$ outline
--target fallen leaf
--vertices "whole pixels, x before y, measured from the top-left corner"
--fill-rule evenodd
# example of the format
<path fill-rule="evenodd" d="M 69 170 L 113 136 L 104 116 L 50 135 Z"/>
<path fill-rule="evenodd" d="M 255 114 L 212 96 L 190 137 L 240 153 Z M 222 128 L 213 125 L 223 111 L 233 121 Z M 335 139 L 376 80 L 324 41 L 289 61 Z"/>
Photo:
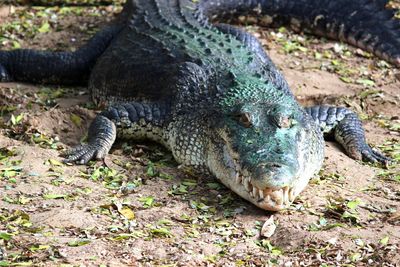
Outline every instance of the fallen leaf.
<path fill-rule="evenodd" d="M 383 245 L 384 246 L 386 246 L 387 245 L 389 240 L 389 236 L 386 236 L 380 240 L 379 243 Z"/>
<path fill-rule="evenodd" d="M 50 31 L 50 24 L 47 22 L 43 23 L 42 26 L 37 30 L 41 33 L 45 33 Z"/>
<path fill-rule="evenodd" d="M 272 216 L 267 220 L 266 220 L 262 227 L 261 232 L 260 231 L 261 236 L 267 238 L 271 237 L 274 233 L 276 229 L 276 225 L 275 225 L 273 216 Z"/>
<path fill-rule="evenodd" d="M 74 124 L 75 125 L 78 127 L 80 127 L 82 124 L 82 118 L 75 114 L 71 114 L 70 117 L 71 120 Z"/>
<path fill-rule="evenodd" d="M 133 220 L 135 217 L 135 213 L 128 207 L 125 206 L 123 207 L 122 208 L 118 210 L 120 214 L 124 216 L 125 218 L 129 220 Z"/>

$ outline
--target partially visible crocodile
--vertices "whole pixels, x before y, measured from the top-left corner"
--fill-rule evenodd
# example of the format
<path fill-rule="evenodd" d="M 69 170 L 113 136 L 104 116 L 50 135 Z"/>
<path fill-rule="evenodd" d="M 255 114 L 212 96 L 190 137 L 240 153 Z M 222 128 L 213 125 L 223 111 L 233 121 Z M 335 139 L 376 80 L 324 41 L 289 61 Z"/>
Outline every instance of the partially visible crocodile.
<path fill-rule="evenodd" d="M 128 0 L 122 12 L 112 24 L 98 33 L 84 46 L 75 52 L 46 52 L 27 50 L 0 51 L 0 80 L 5 81 L 19 81 L 72 84 L 88 82 L 95 103 L 109 105 L 108 109 L 98 114 L 89 129 L 88 142 L 69 151 L 65 161 L 85 164 L 92 159 L 105 157 L 117 137 L 137 139 L 146 138 L 157 141 L 169 148 L 178 162 L 204 172 L 210 172 L 229 188 L 254 204 L 266 210 L 279 210 L 287 207 L 305 187 L 310 179 L 321 167 L 324 152 L 323 135 L 333 135 L 351 158 L 388 164 L 390 160 L 367 145 L 361 123 L 355 113 L 345 108 L 321 106 L 302 108 L 296 101 L 281 73 L 275 67 L 257 39 L 239 28 L 224 24 L 211 24 L 209 20 L 244 14 L 263 16 L 274 26 L 284 24 L 316 34 L 343 41 L 362 48 L 396 65 L 400 66 L 400 45 L 399 22 L 393 18 L 393 11 L 386 9 L 386 0 L 152 0 Z"/>

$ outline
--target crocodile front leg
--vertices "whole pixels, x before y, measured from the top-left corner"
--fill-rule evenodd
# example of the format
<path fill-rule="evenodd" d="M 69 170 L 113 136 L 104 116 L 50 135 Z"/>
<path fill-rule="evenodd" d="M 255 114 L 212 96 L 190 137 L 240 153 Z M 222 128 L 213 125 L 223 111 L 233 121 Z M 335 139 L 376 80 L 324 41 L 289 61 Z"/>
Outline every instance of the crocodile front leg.
<path fill-rule="evenodd" d="M 117 136 L 122 138 L 141 139 L 149 139 L 163 143 L 163 127 L 166 115 L 169 109 L 167 105 L 162 103 L 144 103 L 133 102 L 121 104 L 113 105 L 106 110 L 100 113 L 90 125 L 88 133 L 88 143 L 80 145 L 70 150 L 65 153 L 66 158 L 63 162 L 75 162 L 79 164 L 85 164 L 92 159 L 101 159 L 105 157 L 111 148 Z"/>
<path fill-rule="evenodd" d="M 378 162 L 385 165 L 389 164 L 391 160 L 380 152 L 372 149 L 366 142 L 365 135 L 361 122 L 356 113 L 346 108 L 341 107 L 323 106 L 314 106 L 305 108 L 306 112 L 311 116 L 317 125 L 318 125 L 325 136 L 329 135 L 333 135 L 336 141 L 342 145 L 349 156 L 354 159 L 372 162 Z"/>

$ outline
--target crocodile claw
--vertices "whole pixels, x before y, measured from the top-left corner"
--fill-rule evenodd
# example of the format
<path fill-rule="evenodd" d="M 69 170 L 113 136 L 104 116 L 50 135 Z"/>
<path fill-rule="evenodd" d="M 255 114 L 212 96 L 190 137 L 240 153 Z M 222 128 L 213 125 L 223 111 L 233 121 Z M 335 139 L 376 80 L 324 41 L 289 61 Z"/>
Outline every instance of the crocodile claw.
<path fill-rule="evenodd" d="M 95 159 L 103 159 L 108 152 L 108 149 L 100 145 L 102 144 L 91 143 L 87 144 L 82 144 L 75 147 L 67 151 L 63 156 L 67 157 L 62 161 L 65 163 L 74 163 L 82 165 L 87 164 L 90 160 Z"/>
<path fill-rule="evenodd" d="M 349 156 L 357 160 L 361 160 L 365 162 L 378 163 L 383 164 L 381 165 L 388 166 L 392 161 L 392 159 L 383 155 L 384 154 L 379 151 L 374 149 L 372 149 L 369 145 L 365 144 L 360 146 L 354 147 L 348 150 L 349 154 Z"/>
<path fill-rule="evenodd" d="M 382 154 L 380 151 L 372 149 L 371 147 L 367 146 L 367 149 L 365 149 L 361 152 L 363 161 L 365 161 L 375 163 L 379 163 L 384 165 L 387 166 L 392 162 L 392 159 L 389 158 Z"/>
<path fill-rule="evenodd" d="M 114 123 L 111 120 L 99 114 L 91 124 L 89 128 L 88 135 L 88 144 L 82 144 L 75 147 L 66 152 L 63 156 L 65 156 L 64 163 L 70 163 L 74 162 L 78 164 L 86 164 L 92 159 L 103 159 L 107 155 L 113 144 L 116 138 L 116 128 Z"/>

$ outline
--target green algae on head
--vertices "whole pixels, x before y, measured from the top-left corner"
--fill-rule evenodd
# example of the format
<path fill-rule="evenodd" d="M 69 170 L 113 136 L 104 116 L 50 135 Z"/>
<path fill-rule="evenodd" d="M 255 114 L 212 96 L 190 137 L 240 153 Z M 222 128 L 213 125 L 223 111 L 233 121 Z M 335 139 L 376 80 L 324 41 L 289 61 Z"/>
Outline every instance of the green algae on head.
<path fill-rule="evenodd" d="M 272 103 L 276 104 L 279 103 L 286 109 L 285 107 L 299 107 L 299 105 L 291 94 L 287 95 L 287 90 L 283 90 L 282 88 L 277 88 L 276 84 L 269 82 L 262 78 L 250 73 L 241 73 L 236 75 L 235 73 L 232 84 L 220 98 L 219 104 L 224 111 L 233 111 L 237 107 L 236 105 L 240 103 L 250 103 L 254 104 L 261 103 L 267 104 Z"/>
<path fill-rule="evenodd" d="M 243 83 L 238 76 L 235 84 L 220 100 L 221 113 L 213 118 L 215 122 L 210 129 L 214 134 L 210 158 L 214 159 L 211 170 L 224 184 L 243 197 L 261 208 L 272 210 L 277 210 L 287 207 L 304 188 L 311 177 L 320 166 L 323 151 L 315 149 L 321 145 L 322 139 L 306 114 L 293 98 L 276 89 L 270 84 L 261 81 L 255 77 L 245 77 Z"/>

